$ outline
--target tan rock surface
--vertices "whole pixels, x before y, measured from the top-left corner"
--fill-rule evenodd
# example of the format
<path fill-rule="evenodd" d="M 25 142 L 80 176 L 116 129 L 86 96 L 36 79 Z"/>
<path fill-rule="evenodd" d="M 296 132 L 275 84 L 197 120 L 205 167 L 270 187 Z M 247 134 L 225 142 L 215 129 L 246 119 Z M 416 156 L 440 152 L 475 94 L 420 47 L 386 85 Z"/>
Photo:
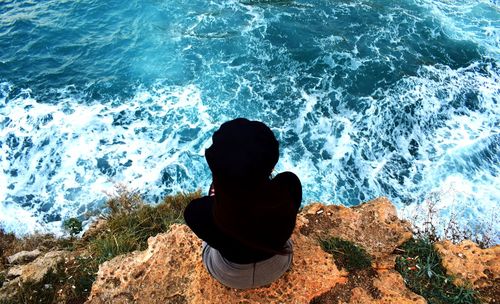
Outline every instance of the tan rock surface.
<path fill-rule="evenodd" d="M 427 303 L 424 298 L 414 293 L 406 288 L 404 281 L 402 277 L 397 271 L 393 270 L 380 270 L 377 277 L 374 281 L 373 286 L 379 290 L 381 295 L 379 299 L 375 299 L 371 302 L 366 303 L 387 303 L 410 304 L 423 304 Z M 357 302 L 350 299 L 352 304 L 362 302 Z"/>
<path fill-rule="evenodd" d="M 67 251 L 52 251 L 40 256 L 30 263 L 23 265 L 17 265 L 9 269 L 7 273 L 7 281 L 3 283 L 0 289 L 0 302 L 5 301 L 10 304 L 10 299 L 14 298 L 19 291 L 19 286 L 20 286 L 26 283 L 37 284 L 41 283 L 49 273 L 54 273 L 58 271 L 58 267 L 65 261 L 65 257 L 69 254 Z"/>
<path fill-rule="evenodd" d="M 340 274 L 329 255 L 323 252 L 315 241 L 296 232 L 292 237 L 294 244 L 294 258 L 292 268 L 282 277 L 267 287 L 246 291 L 241 291 L 228 288 L 215 281 L 204 268 L 201 259 L 201 241 L 184 225 L 174 225 L 168 233 L 161 234 L 149 240 L 149 246 L 147 250 L 116 258 L 100 266 L 97 280 L 93 286 L 91 295 L 87 303 L 216 303 L 261 303 L 265 302 L 272 303 L 306 303 L 315 296 L 325 292 L 340 282 L 345 282 L 345 278 Z"/>
<path fill-rule="evenodd" d="M 11 264 L 24 264 L 32 261 L 38 257 L 41 253 L 40 250 L 36 249 L 37 250 L 29 251 L 22 251 L 8 257 L 7 258 L 8 263 Z"/>
<path fill-rule="evenodd" d="M 298 215 L 296 228 L 292 237 L 294 245 L 294 256 L 292 268 L 275 282 L 266 287 L 246 291 L 227 288 L 213 279 L 204 268 L 201 259 L 201 241 L 184 225 L 173 225 L 169 232 L 148 239 L 148 250 L 118 257 L 100 266 L 97 279 L 92 288 L 88 304 L 106 303 L 308 303 L 313 299 L 332 290 L 352 286 L 347 297 L 351 303 L 365 303 L 356 300 L 372 303 L 426 303 L 422 299 L 405 288 L 401 276 L 393 270 L 383 272 L 382 269 L 392 269 L 395 248 L 411 236 L 407 223 L 396 218 L 396 210 L 388 200 L 382 198 L 354 208 L 315 204 L 307 208 Z M 383 265 L 377 270 L 368 270 L 374 274 L 366 286 L 354 283 L 368 280 L 360 275 L 355 281 L 348 281 L 348 273 L 337 269 L 330 255 L 321 250 L 317 237 L 328 234 L 338 236 L 357 242 L 366 248 L 368 252 L 383 262 L 374 265 Z"/>
<path fill-rule="evenodd" d="M 410 304 L 425 304 L 426 302 L 424 298 L 414 293 L 407 289 L 401 276 L 396 270 L 381 270 L 367 269 L 358 271 L 349 274 L 347 284 L 339 284 L 329 291 L 314 299 L 309 304 L 328 304 L 332 303 L 351 304 L 364 304 L 387 303 Z"/>
<path fill-rule="evenodd" d="M 426 300 L 422 297 L 414 293 L 407 289 L 401 276 L 395 270 L 389 271 L 384 270 L 378 272 L 378 277 L 373 280 L 373 286 L 378 289 L 379 293 L 375 296 L 365 289 L 361 287 L 357 287 L 353 289 L 350 298 L 348 302 L 342 301 L 339 303 L 360 304 L 379 304 L 384 303 L 391 304 L 389 303 L 408 304 L 427 304 Z"/>
<path fill-rule="evenodd" d="M 22 267 L 21 281 L 26 282 L 30 281 L 35 283 L 40 282 L 44 279 L 45 276 L 51 272 L 56 272 L 58 266 L 62 264 L 65 260 L 65 258 L 69 253 L 66 251 L 51 251 L 42 256 L 38 257 L 37 259 L 30 263 L 23 266 Z"/>
<path fill-rule="evenodd" d="M 475 288 L 483 288 L 500 284 L 500 245 L 485 249 L 482 249 L 471 241 L 466 240 L 461 243 L 456 245 L 449 241 L 440 242 L 435 244 L 435 248 L 439 253 L 442 259 L 442 264 L 446 269 L 448 274 L 456 277 L 456 284 L 462 284 L 466 281 L 470 282 Z"/>
<path fill-rule="evenodd" d="M 7 273 L 6 274 L 6 278 L 9 280 L 13 279 L 22 275 L 23 268 L 22 267 L 22 266 L 17 265 L 8 269 Z"/>
<path fill-rule="evenodd" d="M 398 218 L 395 206 L 385 197 L 381 197 L 351 208 L 334 205 L 327 206 L 317 203 L 306 206 L 303 211 L 304 223 L 300 229 L 303 234 L 308 235 L 313 235 L 320 238 L 332 236 L 346 239 L 362 246 L 369 254 L 375 258 L 374 263 L 375 268 L 390 269 L 394 267 L 395 258 L 392 254 L 397 247 L 412 237 L 411 228 L 409 223 Z"/>

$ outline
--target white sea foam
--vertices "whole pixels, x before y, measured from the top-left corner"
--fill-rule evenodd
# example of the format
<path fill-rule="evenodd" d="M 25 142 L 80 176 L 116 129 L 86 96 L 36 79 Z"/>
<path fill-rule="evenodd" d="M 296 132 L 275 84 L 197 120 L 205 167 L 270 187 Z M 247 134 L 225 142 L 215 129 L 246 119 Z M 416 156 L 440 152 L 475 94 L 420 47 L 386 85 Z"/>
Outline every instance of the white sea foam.
<path fill-rule="evenodd" d="M 500 89 L 498 70 L 495 66 L 473 64 L 469 67 L 454 70 L 444 66 L 426 66 L 421 69 L 418 76 L 407 77 L 388 90 L 380 94 L 384 99 L 368 101 L 371 106 L 362 114 L 346 110 L 327 118 L 315 109 L 326 101 L 322 92 L 317 94 L 302 92 L 304 108 L 296 124 L 302 141 L 307 147 L 298 157 L 286 157 L 286 167 L 298 170 L 305 188 L 312 192 L 314 199 L 327 202 L 346 203 L 346 197 L 358 194 L 360 199 L 349 204 L 356 204 L 370 198 L 382 195 L 391 197 L 405 216 L 426 200 L 435 199 L 443 220 L 448 218 L 456 210 L 461 210 L 459 221 L 463 226 L 483 225 L 498 207 L 500 192 L 500 178 L 498 164 L 500 157 L 500 108 L 498 104 Z M 469 91 L 477 92 L 477 100 L 473 101 L 475 109 L 470 109 L 465 95 Z M 495 242 L 499 241 L 498 232 L 500 228 L 499 223 L 494 223 L 491 234 Z M 293 155 L 297 153 L 295 148 L 287 146 L 285 155 Z M 381 141 L 389 143 L 386 149 Z M 396 150 L 388 150 L 390 145 Z"/>
<path fill-rule="evenodd" d="M 499 58 L 500 54 L 500 20 L 490 17 L 498 14 L 498 4 L 496 1 L 484 0 L 479 1 L 475 0 L 459 1 L 460 2 L 448 1 L 436 1 L 420 0 L 416 2 L 424 7 L 436 18 L 440 21 L 447 35 L 458 40 L 472 41 L 484 47 L 491 56 Z"/>
<path fill-rule="evenodd" d="M 17 235 L 21 235 L 30 234 L 36 232 L 46 232 L 47 230 L 43 223 L 39 222 L 36 218 L 31 212 L 20 207 L 14 204 L 2 203 L 0 206 L 0 224 L 3 229 L 10 232 L 16 233 Z"/>
<path fill-rule="evenodd" d="M 133 97 L 122 99 L 97 100 L 90 105 L 87 97 L 74 94 L 75 89 L 60 90 L 60 99 L 42 102 L 28 90 L 16 94 L 8 83 L 0 84 L 0 179 L 1 225 L 19 233 L 46 227 L 57 230 L 61 219 L 102 208 L 107 193 L 112 193 L 117 183 L 141 192 L 151 202 L 169 193 L 205 188 L 211 181 L 203 155 L 213 131 L 224 121 L 241 115 L 268 123 L 280 140 L 282 149 L 277 171 L 294 171 L 302 179 L 305 204 L 314 201 L 351 205 L 382 195 L 390 197 L 405 216 L 422 203 L 435 200 L 443 220 L 456 210 L 462 210 L 462 224 L 466 225 L 497 208 L 500 191 L 498 162 L 500 77 L 497 63 L 490 58 L 498 58 L 498 25 L 493 18 L 482 18 L 477 9 L 488 11 L 495 4 L 485 1 L 462 2 L 415 0 L 392 5 L 376 5 L 370 0 L 293 7 L 265 4 L 252 5 L 233 0 L 212 4 L 207 9 L 194 6 L 187 15 L 176 15 L 165 31 L 159 31 L 150 39 L 171 42 L 164 52 L 152 51 L 144 61 L 131 62 L 133 72 L 150 74 L 152 69 L 173 82 L 137 89 Z M 436 62 L 446 62 L 446 50 L 432 49 L 432 55 L 417 53 L 418 46 L 411 44 L 424 37 L 423 43 L 462 41 L 474 51 L 467 55 L 466 67 L 459 57 L 453 67 L 435 63 L 429 57 L 442 55 Z M 300 36 L 305 25 L 313 27 L 319 38 Z M 373 26 L 351 19 L 352 16 L 373 18 Z M 476 49 L 484 51 L 486 59 L 477 54 Z M 25 225 L 15 224 L 26 217 Z M 380 81 L 374 89 L 370 81 Z M 493 231 L 498 233 L 500 227 L 496 224 Z"/>
<path fill-rule="evenodd" d="M 4 169 L 0 177 L 0 184 L 2 196 L 2 227 L 19 232 L 36 230 L 50 222 L 55 226 L 62 219 L 72 216 L 82 216 L 86 212 L 99 208 L 107 193 L 112 193 L 116 184 L 123 184 L 131 190 L 139 190 L 152 200 L 157 199 L 167 193 L 194 190 L 207 184 L 208 179 L 203 157 L 203 149 L 214 126 L 196 87 L 190 85 L 185 87 L 159 87 L 151 91 L 139 90 L 132 99 L 124 103 L 116 104 L 112 101 L 90 105 L 84 105 L 69 97 L 56 104 L 39 103 L 33 98 L 23 96 L 11 99 L 0 111 L 0 120 L 9 120 L 0 131 L 0 138 L 5 139 L 0 157 L 0 167 Z M 16 228 L 16 223 L 21 218 L 26 218 L 25 225 Z M 9 218 L 14 212 L 20 216 Z M 47 219 L 51 213 L 55 217 Z"/>

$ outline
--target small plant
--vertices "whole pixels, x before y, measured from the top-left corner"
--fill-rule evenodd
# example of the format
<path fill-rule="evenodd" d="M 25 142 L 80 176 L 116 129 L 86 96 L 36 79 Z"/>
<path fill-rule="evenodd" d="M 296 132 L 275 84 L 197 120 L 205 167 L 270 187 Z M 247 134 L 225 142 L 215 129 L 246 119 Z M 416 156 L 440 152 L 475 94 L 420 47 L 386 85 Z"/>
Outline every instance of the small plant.
<path fill-rule="evenodd" d="M 367 268 L 371 266 L 371 258 L 367 252 L 362 248 L 349 241 L 336 237 L 320 240 L 321 246 L 324 251 L 332 254 L 334 258 L 336 265 L 349 271 L 359 270 Z"/>
<path fill-rule="evenodd" d="M 63 229 L 70 233 L 71 237 L 73 237 L 79 233 L 83 230 L 82 223 L 79 219 L 75 218 L 69 218 L 63 222 Z"/>
<path fill-rule="evenodd" d="M 396 268 L 402 275 L 407 286 L 414 292 L 423 296 L 430 304 L 451 304 L 480 303 L 475 292 L 471 288 L 455 286 L 453 283 L 453 278 L 447 275 L 441 264 L 441 260 L 438 254 L 434 249 L 433 244 L 429 239 L 412 239 L 402 245 L 401 250 L 405 253 L 396 260 Z"/>

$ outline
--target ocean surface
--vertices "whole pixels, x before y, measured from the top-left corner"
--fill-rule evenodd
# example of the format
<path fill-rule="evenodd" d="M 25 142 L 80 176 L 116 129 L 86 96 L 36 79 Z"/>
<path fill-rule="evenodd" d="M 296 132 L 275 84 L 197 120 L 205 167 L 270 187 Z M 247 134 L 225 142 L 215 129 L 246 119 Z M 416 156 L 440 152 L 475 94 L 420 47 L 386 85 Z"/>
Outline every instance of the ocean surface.
<path fill-rule="evenodd" d="M 403 214 L 419 213 L 419 206 L 430 204 L 437 209 L 440 221 L 452 219 L 481 233 L 487 230 L 499 243 L 500 165 L 500 2 L 493 0 L 336 0 L 263 0 L 179 1 L 137 0 L 126 1 L 0 0 L 0 227 L 21 234 L 37 230 L 59 232 L 62 220 L 72 217 L 84 219 L 86 214 L 103 210 L 105 200 L 120 185 L 140 192 L 152 204 L 169 194 L 208 188 L 211 178 L 203 153 L 211 143 L 211 135 L 222 122 L 239 116 L 262 121 L 271 127 L 281 144 L 281 157 L 276 169 L 294 171 L 303 182 L 304 205 L 314 201 L 352 206 L 379 196 L 388 196 Z"/>

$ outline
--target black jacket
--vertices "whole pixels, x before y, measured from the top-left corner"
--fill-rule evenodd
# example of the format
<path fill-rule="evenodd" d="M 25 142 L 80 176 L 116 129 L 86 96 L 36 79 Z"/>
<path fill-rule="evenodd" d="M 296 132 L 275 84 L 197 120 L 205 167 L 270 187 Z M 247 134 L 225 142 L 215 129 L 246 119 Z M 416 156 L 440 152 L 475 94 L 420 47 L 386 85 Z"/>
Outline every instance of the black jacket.
<path fill-rule="evenodd" d="M 213 176 L 213 185 L 215 189 L 215 196 L 207 196 L 193 201 L 187 206 L 184 215 L 187 224 L 195 233 L 212 247 L 218 249 L 225 258 L 233 262 L 243 264 L 257 262 L 268 258 L 276 254 L 285 254 L 284 245 L 291 235 L 295 225 L 297 211 L 300 207 L 302 196 L 301 183 L 297 176 L 290 172 L 284 172 L 271 179 L 269 177 L 279 157 L 279 146 L 271 130 L 262 123 L 239 118 L 225 123 L 214 133 L 212 146 L 207 149 L 205 155 Z"/>

